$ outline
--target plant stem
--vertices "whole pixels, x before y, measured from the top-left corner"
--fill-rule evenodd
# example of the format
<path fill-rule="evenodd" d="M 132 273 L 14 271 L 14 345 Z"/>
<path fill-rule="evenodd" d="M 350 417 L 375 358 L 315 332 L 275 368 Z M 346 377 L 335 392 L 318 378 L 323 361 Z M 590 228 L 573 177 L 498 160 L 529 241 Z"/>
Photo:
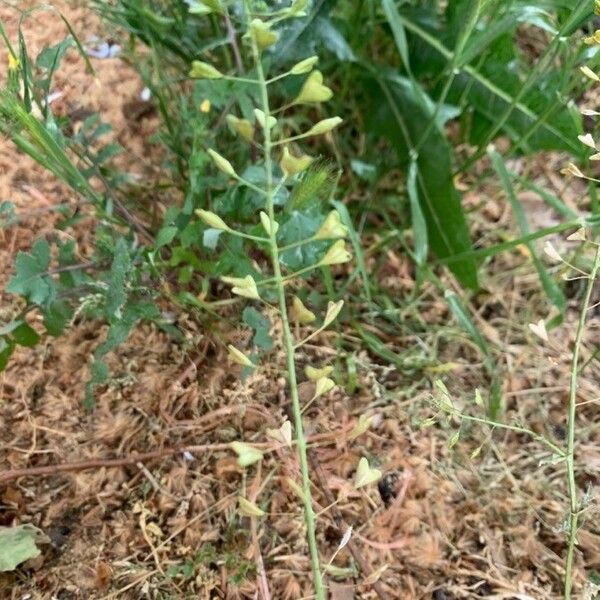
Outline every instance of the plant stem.
<path fill-rule="evenodd" d="M 325 591 L 322 577 L 315 530 L 315 519 L 313 511 L 306 442 L 303 431 L 302 414 L 297 384 L 296 370 L 293 340 L 288 317 L 284 283 L 279 260 L 279 250 L 277 245 L 275 227 L 271 227 L 270 236 L 271 255 L 274 277 L 277 290 L 282 324 L 290 391 L 302 480 L 302 487 L 308 543 L 314 584 L 315 596 L 316 600 L 326 600 Z M 264 151 L 266 178 L 266 208 L 271 224 L 275 221 L 272 166 L 272 147 L 271 130 L 266 126 L 263 130 L 264 136 Z M 252 38 L 252 49 L 259 83 L 262 107 L 265 117 L 265 123 L 269 122 L 270 112 L 267 84 L 261 61 L 260 55 L 256 42 Z M 245 0 L 247 14 L 250 15 L 249 0 Z"/>
<path fill-rule="evenodd" d="M 574 554 L 580 508 L 577 496 L 577 486 L 575 478 L 574 448 L 575 444 L 575 425 L 577 401 L 578 369 L 580 350 L 585 330 L 585 324 L 594 283 L 600 267 L 600 244 L 596 250 L 594 262 L 589 276 L 581 309 L 576 333 L 571 366 L 569 400 L 567 428 L 568 426 L 566 461 L 570 510 L 568 524 L 568 544 L 565 565 L 564 596 L 565 600 L 570 600 L 572 596 L 572 577 Z"/>

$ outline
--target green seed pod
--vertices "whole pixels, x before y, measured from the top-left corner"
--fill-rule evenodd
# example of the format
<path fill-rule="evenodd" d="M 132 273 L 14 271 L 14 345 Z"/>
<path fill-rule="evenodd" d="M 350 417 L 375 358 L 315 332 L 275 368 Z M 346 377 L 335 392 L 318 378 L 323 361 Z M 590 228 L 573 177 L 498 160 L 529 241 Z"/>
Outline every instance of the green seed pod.
<path fill-rule="evenodd" d="M 337 116 L 331 118 L 325 119 L 315 124 L 305 135 L 319 135 L 324 134 L 334 129 L 341 124 L 343 120 Z"/>
<path fill-rule="evenodd" d="M 312 56 L 301 61 L 296 64 L 290 69 L 290 73 L 294 75 L 299 75 L 309 73 L 317 62 L 318 62 L 319 58 L 318 56 Z"/>
<path fill-rule="evenodd" d="M 192 61 L 192 67 L 189 73 L 190 77 L 198 79 L 218 79 L 223 77 L 223 74 L 217 69 L 208 63 L 201 61 Z"/>
<path fill-rule="evenodd" d="M 321 71 L 316 70 L 311 73 L 304 83 L 298 95 L 294 101 L 294 104 L 319 103 L 329 101 L 333 95 L 333 91 L 322 83 L 323 81 L 323 77 Z"/>

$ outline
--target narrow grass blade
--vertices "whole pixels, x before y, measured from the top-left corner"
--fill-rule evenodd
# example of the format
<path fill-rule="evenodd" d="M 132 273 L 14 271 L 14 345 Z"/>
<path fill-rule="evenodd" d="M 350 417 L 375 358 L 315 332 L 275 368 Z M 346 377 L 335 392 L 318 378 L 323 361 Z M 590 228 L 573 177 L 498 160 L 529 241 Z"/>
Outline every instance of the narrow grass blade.
<path fill-rule="evenodd" d="M 372 302 L 372 297 L 370 285 L 370 280 L 365 261 L 362 244 L 358 233 L 354 227 L 351 217 L 345 205 L 339 201 L 332 200 L 331 203 L 340 215 L 342 222 L 348 230 L 348 236 L 353 247 L 357 266 L 361 276 L 365 298 L 370 306 Z"/>
<path fill-rule="evenodd" d="M 524 209 L 517 196 L 513 187 L 511 179 L 503 159 L 499 153 L 492 149 L 488 151 L 488 155 L 504 189 L 505 194 L 510 202 L 516 219 L 522 234 L 527 236 L 530 232 Z M 525 244 L 530 253 L 544 290 L 551 303 L 556 306 L 562 315 L 566 306 L 566 301 L 562 291 L 554 279 L 549 275 L 532 242 L 527 241 Z"/>
<path fill-rule="evenodd" d="M 407 179 L 407 189 L 410 205 L 412 226 L 414 238 L 415 253 L 415 260 L 418 266 L 422 266 L 427 259 L 428 251 L 428 246 L 427 225 L 421 207 L 419 200 L 417 186 L 417 172 L 418 168 L 416 160 L 412 159 L 410 164 Z"/>

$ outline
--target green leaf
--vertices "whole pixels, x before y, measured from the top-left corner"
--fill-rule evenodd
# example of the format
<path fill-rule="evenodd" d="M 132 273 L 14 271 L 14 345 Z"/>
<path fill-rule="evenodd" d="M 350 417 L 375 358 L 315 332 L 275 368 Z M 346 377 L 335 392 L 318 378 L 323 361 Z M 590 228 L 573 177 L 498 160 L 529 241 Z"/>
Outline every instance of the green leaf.
<path fill-rule="evenodd" d="M 413 230 L 415 250 L 414 251 L 416 264 L 420 266 L 424 265 L 427 258 L 428 249 L 427 226 L 418 196 L 417 181 L 418 168 L 416 160 L 411 160 L 408 172 L 407 181 L 407 190 L 410 203 L 412 227 Z"/>
<path fill-rule="evenodd" d="M 36 59 L 36 66 L 37 68 L 54 72 L 58 67 L 68 49 L 72 46 L 74 40 L 70 37 L 67 37 L 56 45 L 44 48 L 38 55 Z"/>
<path fill-rule="evenodd" d="M 0 337 L 0 372 L 5 369 L 11 356 L 14 351 L 16 344 L 11 338 L 5 337 Z"/>
<path fill-rule="evenodd" d="M 317 0 L 306 18 L 290 20 L 279 29 L 280 34 L 278 43 L 273 47 L 272 52 L 277 64 L 293 62 L 317 54 L 322 54 L 322 50 L 325 49 L 334 54 L 339 61 L 352 61 L 356 60 L 354 53 L 340 29 L 330 15 L 338 0 Z"/>
<path fill-rule="evenodd" d="M 272 350 L 274 344 L 269 332 L 270 327 L 271 325 L 269 319 L 252 307 L 246 307 L 243 312 L 243 321 L 255 331 L 253 342 L 254 345 L 266 351 Z"/>
<path fill-rule="evenodd" d="M 417 169 L 416 178 L 416 188 L 420 207 L 426 222 L 429 245 L 440 259 L 471 250 L 470 237 L 459 196 L 454 186 L 452 175 L 451 147 L 437 125 L 431 128 L 418 156 L 411 159 L 411 153 L 415 145 L 421 138 L 435 108 L 422 89 L 416 94 L 415 85 L 407 79 L 393 74 L 377 77 L 376 81 L 384 94 L 373 94 L 372 115 L 372 125 L 377 132 L 389 139 L 397 153 L 400 161 L 405 164 L 410 160 L 415 160 Z M 476 264 L 471 258 L 450 262 L 450 268 L 463 285 L 474 289 L 478 287 Z"/>
<path fill-rule="evenodd" d="M 382 6 L 393 35 L 405 68 L 410 69 L 408 45 L 405 30 L 400 19 L 396 5 L 392 0 L 382 0 Z"/>
<path fill-rule="evenodd" d="M 18 565 L 41 554 L 41 551 L 37 548 L 36 543 L 41 533 L 38 529 L 28 524 L 11 527 L 0 527 L 0 572 L 14 571 Z"/>
<path fill-rule="evenodd" d="M 177 235 L 178 229 L 176 226 L 166 226 L 161 228 L 157 235 L 155 243 L 156 247 L 159 248 L 170 243 L 175 237 Z"/>
<path fill-rule="evenodd" d="M 33 247 L 31 253 L 19 252 L 16 259 L 16 273 L 9 282 L 6 289 L 10 293 L 22 295 L 34 304 L 43 305 L 54 293 L 54 285 L 51 279 L 47 274 L 50 258 L 50 249 L 48 243 L 45 239 L 39 239 Z"/>
<path fill-rule="evenodd" d="M 58 336 L 62 334 L 65 327 L 73 316 L 73 310 L 67 303 L 60 301 L 55 301 L 47 308 L 43 312 L 44 325 L 48 334 L 54 336 Z"/>
<path fill-rule="evenodd" d="M 27 323 L 23 322 L 17 327 L 13 330 L 12 335 L 16 343 L 22 346 L 28 347 L 32 347 L 36 345 L 39 341 L 40 337 L 34 329 Z"/>
<path fill-rule="evenodd" d="M 120 237 L 116 243 L 111 267 L 109 277 L 109 286 L 106 297 L 106 307 L 105 311 L 106 317 L 110 320 L 114 318 L 120 318 L 121 314 L 121 310 L 127 299 L 127 289 L 128 277 L 131 271 L 132 265 L 127 244 L 124 238 Z"/>

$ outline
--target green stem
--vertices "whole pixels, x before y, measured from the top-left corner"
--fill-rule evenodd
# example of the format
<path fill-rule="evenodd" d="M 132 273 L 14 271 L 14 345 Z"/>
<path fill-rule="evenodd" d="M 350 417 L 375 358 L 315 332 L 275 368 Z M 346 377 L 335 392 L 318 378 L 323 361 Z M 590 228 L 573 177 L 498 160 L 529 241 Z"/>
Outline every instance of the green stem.
<path fill-rule="evenodd" d="M 277 289 L 285 349 L 290 391 L 302 480 L 302 486 L 308 542 L 316 599 L 325 600 L 326 596 L 322 576 L 315 529 L 315 518 L 313 510 L 306 441 L 303 430 L 302 414 L 297 384 L 296 370 L 293 340 L 287 310 L 284 281 L 281 271 L 275 228 L 271 226 L 270 241 L 272 263 L 275 281 Z M 266 203 L 267 213 L 272 224 L 275 220 L 272 166 L 272 144 L 270 128 L 266 127 L 263 131 L 264 135 L 264 150 L 266 177 Z M 252 38 L 252 49 L 259 83 L 262 107 L 267 123 L 269 119 L 270 111 L 266 77 L 264 73 L 260 55 L 256 42 Z M 245 0 L 246 13 L 250 14 L 249 6 L 250 0 Z"/>
<path fill-rule="evenodd" d="M 574 457 L 578 376 L 578 367 L 580 351 L 585 330 L 586 319 L 594 283 L 600 267 L 600 246 L 597 246 L 594 263 L 590 273 L 580 313 L 574 346 L 571 366 L 567 430 L 567 445 L 566 460 L 570 510 L 568 524 L 568 544 L 565 562 L 564 596 L 565 600 L 570 600 L 572 596 L 572 584 L 573 564 L 580 507 L 577 495 L 577 486 L 575 478 L 575 464 Z"/>
<path fill-rule="evenodd" d="M 456 415 L 460 419 L 485 424 L 491 427 L 515 432 L 525 434 L 547 446 L 548 448 L 558 456 L 562 458 L 566 458 L 565 452 L 559 447 L 545 437 L 529 429 L 518 426 L 506 424 L 489 419 L 477 417 L 462 413 L 456 410 L 451 410 L 452 414 Z"/>

